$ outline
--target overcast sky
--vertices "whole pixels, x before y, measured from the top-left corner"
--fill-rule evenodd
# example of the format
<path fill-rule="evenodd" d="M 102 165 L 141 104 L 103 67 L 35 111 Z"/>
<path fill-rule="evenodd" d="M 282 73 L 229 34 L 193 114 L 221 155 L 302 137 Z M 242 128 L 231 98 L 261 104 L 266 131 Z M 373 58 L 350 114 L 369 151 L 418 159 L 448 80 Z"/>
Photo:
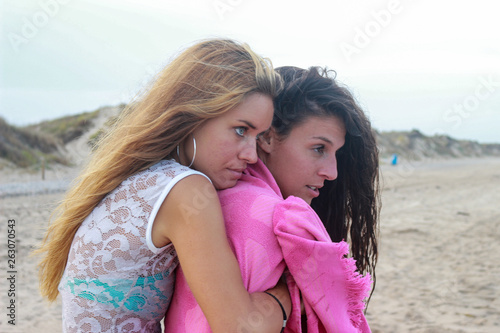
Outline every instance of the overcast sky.
<path fill-rule="evenodd" d="M 23 125 L 129 101 L 173 56 L 197 40 L 212 37 L 230 37 L 248 43 L 256 52 L 271 59 L 275 66 L 292 65 L 303 67 L 315 65 L 326 66 L 337 71 L 337 79 L 350 87 L 377 129 L 385 131 L 418 129 L 427 135 L 440 134 L 483 142 L 500 142 L 500 7 L 495 0 L 464 1 L 442 0 L 336 0 L 332 1 L 206 0 L 1 0 L 0 5 L 1 18 L 0 63 L 0 115 L 15 125 Z"/>

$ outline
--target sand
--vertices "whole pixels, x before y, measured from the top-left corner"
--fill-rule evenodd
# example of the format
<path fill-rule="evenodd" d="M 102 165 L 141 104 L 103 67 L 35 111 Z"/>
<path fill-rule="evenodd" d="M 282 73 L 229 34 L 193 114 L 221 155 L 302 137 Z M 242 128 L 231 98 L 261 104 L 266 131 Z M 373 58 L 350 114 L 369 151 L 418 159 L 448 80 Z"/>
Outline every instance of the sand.
<path fill-rule="evenodd" d="M 377 286 L 369 306 L 367 317 L 373 332 L 500 332 L 500 190 L 500 158 L 406 161 L 396 166 L 386 165 L 382 166 L 383 182 L 379 263 L 377 267 Z M 62 193 L 36 194 L 41 191 L 32 191 L 30 195 L 2 196 L 0 190 L 0 235 L 3 245 L 0 254 L 0 298 L 2 313 L 0 317 L 0 332 L 61 332 L 60 302 L 50 305 L 39 296 L 35 259 L 28 254 L 41 239 L 54 203 L 62 197 Z M 15 298 L 9 296 L 11 270 L 8 266 L 8 219 L 15 219 L 16 250 L 15 275 Z M 38 182 L 38 175 L 1 170 L 0 189 L 8 182 Z M 67 170 L 54 170 L 47 173 L 47 181 L 66 179 L 73 174 Z M 15 326 L 8 324 L 9 304 L 11 299 L 15 300 Z"/>
<path fill-rule="evenodd" d="M 380 256 L 377 268 L 377 286 L 368 310 L 368 316 L 373 332 L 500 332 L 500 178 L 500 159 L 489 159 L 483 158 L 439 161 L 423 161 L 383 167 L 384 185 L 380 232 Z"/>

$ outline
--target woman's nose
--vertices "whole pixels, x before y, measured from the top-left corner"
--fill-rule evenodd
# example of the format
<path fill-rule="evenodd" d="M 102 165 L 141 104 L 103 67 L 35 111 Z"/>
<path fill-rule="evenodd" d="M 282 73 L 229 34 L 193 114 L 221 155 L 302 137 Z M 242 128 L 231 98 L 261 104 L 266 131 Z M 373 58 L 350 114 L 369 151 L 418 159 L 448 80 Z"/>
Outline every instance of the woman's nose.
<path fill-rule="evenodd" d="M 320 170 L 319 174 L 327 180 L 334 180 L 337 178 L 338 174 L 337 163 L 336 159 L 332 159 L 325 163 Z"/>
<path fill-rule="evenodd" d="M 239 155 L 239 158 L 246 161 L 247 163 L 252 164 L 256 163 L 258 159 L 257 152 L 256 140 L 254 139 L 250 139 L 249 141 L 241 151 Z"/>

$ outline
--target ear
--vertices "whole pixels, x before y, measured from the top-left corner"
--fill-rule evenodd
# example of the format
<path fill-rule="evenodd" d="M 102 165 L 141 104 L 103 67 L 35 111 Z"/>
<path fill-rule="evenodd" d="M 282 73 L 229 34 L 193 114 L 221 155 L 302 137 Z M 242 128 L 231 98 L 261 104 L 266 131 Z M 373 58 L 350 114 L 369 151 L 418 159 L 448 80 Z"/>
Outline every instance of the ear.
<path fill-rule="evenodd" d="M 261 135 L 258 139 L 257 143 L 260 149 L 264 152 L 268 154 L 272 152 L 276 137 L 274 128 L 271 127 L 271 128 Z"/>

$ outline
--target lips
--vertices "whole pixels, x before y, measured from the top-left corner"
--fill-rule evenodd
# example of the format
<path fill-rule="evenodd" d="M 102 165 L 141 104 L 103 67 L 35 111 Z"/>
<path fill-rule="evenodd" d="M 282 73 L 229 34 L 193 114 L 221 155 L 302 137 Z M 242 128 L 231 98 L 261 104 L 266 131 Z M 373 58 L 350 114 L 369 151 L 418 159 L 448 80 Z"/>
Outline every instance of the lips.
<path fill-rule="evenodd" d="M 237 169 L 228 169 L 233 176 L 237 179 L 241 178 L 241 176 L 243 172 L 246 169 L 244 168 L 239 168 Z"/>
<path fill-rule="evenodd" d="M 309 189 L 312 196 L 315 197 L 319 196 L 319 190 L 322 186 L 323 185 L 318 186 L 308 185 L 305 186 Z"/>

